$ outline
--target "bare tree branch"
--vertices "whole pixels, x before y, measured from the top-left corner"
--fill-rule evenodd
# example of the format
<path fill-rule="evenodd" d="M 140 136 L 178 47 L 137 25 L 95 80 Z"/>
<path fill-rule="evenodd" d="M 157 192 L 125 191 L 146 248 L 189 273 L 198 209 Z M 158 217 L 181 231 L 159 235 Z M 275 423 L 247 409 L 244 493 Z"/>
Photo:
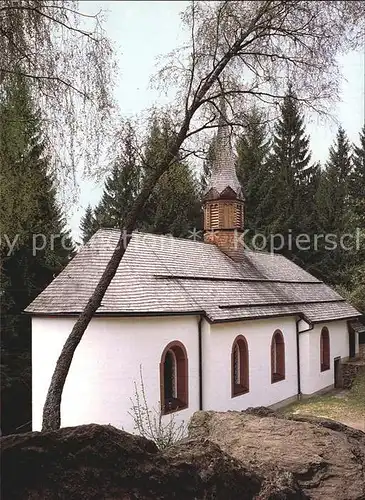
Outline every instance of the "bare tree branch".
<path fill-rule="evenodd" d="M 62 78 L 56 76 L 54 77 L 50 76 L 46 76 L 34 74 L 25 73 L 21 71 L 4 69 L 0 67 L 0 76 L 1 72 L 9 74 L 18 75 L 35 80 L 43 80 L 56 81 L 60 83 L 66 87 L 70 88 L 83 97 L 88 100 L 92 100 L 90 96 L 84 92 L 77 88 L 72 85 L 70 81 L 63 80 Z"/>
<path fill-rule="evenodd" d="M 13 78 L 26 78 L 35 104 L 48 124 L 47 131 L 50 139 L 48 145 L 50 155 L 53 161 L 53 169 L 57 174 L 61 185 L 67 187 L 63 194 L 70 193 L 73 186 L 67 180 L 73 178 L 77 164 L 82 163 L 92 170 L 99 168 L 101 153 L 104 147 L 106 137 L 111 133 L 114 104 L 112 95 L 115 67 L 111 46 L 103 30 L 99 12 L 93 15 L 83 14 L 78 11 L 78 1 L 66 0 L 58 3 L 45 0 L 2 0 L 0 6 L 0 87 L 7 85 Z"/>
<path fill-rule="evenodd" d="M 27 11 L 30 11 L 51 21 L 56 24 L 58 24 L 62 26 L 68 30 L 76 32 L 84 36 L 89 37 L 92 41 L 97 42 L 100 40 L 93 36 L 92 37 L 92 33 L 74 27 L 74 26 L 65 23 L 58 19 L 53 16 L 49 15 L 45 12 L 38 9 L 34 7 L 20 6 L 14 5 L 10 7 L 12 9 Z M 0 11 L 8 10 L 10 8 L 2 7 L 4 8 L 0 8 Z M 67 9 L 68 11 L 79 14 L 77 11 L 72 11 L 71 9 Z M 96 16 L 91 16 L 94 18 Z M 47 6 L 48 8 L 51 6 Z"/>

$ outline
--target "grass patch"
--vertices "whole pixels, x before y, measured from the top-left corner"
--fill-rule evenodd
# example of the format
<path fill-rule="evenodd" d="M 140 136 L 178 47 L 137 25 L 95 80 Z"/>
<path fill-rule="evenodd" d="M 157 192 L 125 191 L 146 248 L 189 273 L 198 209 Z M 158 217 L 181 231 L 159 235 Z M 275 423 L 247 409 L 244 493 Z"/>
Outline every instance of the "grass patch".
<path fill-rule="evenodd" d="M 350 400 L 349 396 L 339 397 L 332 394 L 327 394 L 329 395 L 315 396 L 311 398 L 294 403 L 283 409 L 283 414 L 303 414 L 316 416 L 324 418 L 328 418 L 336 420 L 349 419 L 353 413 L 355 418 L 361 409 L 358 406 L 353 404 Z"/>
<path fill-rule="evenodd" d="M 287 415 L 294 414 L 302 414 L 309 415 L 336 420 L 344 423 L 356 421 L 361 421 L 365 419 L 365 374 L 363 374 L 354 381 L 352 389 L 348 391 L 336 391 L 323 395 L 314 396 L 310 398 L 300 401 L 291 404 L 281 410 L 283 414 Z"/>

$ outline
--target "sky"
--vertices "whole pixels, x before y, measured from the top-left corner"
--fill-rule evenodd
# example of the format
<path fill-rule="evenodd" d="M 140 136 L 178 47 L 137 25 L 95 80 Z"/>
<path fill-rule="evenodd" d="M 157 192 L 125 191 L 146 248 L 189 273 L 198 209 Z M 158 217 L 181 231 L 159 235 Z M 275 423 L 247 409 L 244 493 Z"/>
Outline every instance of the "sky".
<path fill-rule="evenodd" d="M 150 84 L 150 79 L 157 71 L 157 57 L 169 52 L 178 46 L 183 39 L 181 25 L 180 12 L 187 6 L 188 2 L 176 1 L 80 1 L 80 11 L 89 14 L 95 13 L 102 9 L 107 11 L 104 27 L 115 48 L 119 70 L 115 94 L 122 116 L 133 116 L 152 106 L 167 103 L 167 97 L 158 93 Z M 365 77 L 365 54 L 361 52 L 353 52 L 339 59 L 345 79 L 342 85 L 341 100 L 333 111 L 335 121 L 319 122 L 317 118 L 308 123 L 307 130 L 311 138 L 311 146 L 314 160 L 325 160 L 339 124 L 343 126 L 352 142 L 357 142 L 359 132 L 364 124 L 365 110 L 364 85 Z M 81 180 L 79 200 L 68 215 L 68 222 L 76 241 L 80 240 L 79 224 L 88 204 L 96 205 L 101 197 L 102 187 L 89 180 Z"/>

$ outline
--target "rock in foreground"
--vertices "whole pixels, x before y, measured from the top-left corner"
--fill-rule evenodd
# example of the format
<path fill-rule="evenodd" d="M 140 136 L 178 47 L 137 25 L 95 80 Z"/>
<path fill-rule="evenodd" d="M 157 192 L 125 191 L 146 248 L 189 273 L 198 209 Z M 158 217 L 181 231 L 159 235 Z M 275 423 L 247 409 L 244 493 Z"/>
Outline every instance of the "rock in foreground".
<path fill-rule="evenodd" d="M 222 452 L 216 444 L 200 439 L 188 440 L 164 453 L 159 452 L 154 444 L 146 439 L 128 434 L 113 427 L 93 424 L 41 433 L 36 432 L 10 436 L 2 438 L 2 500 L 34 499 L 111 500 L 165 500 L 220 499 L 225 500 L 263 498 L 299 498 L 293 489 L 294 496 L 273 496 L 257 497 L 263 481 L 256 473 L 246 470 L 238 461 Z"/>
<path fill-rule="evenodd" d="M 318 422 L 300 422 L 279 418 L 266 409 L 254 415 L 249 412 L 197 412 L 191 421 L 189 438 L 163 452 L 158 451 L 154 443 L 144 438 L 128 434 L 113 427 L 93 424 L 41 433 L 36 432 L 4 437 L 1 444 L 2 458 L 2 500 L 38 499 L 135 500 L 289 500 L 309 498 L 320 499 L 364 499 L 364 478 L 365 434 L 334 423 Z"/>
<path fill-rule="evenodd" d="M 248 469 L 254 471 L 261 476 L 268 476 L 273 469 L 281 472 L 290 471 L 308 497 L 315 500 L 365 500 L 365 433 L 348 427 L 337 422 L 312 417 L 296 416 L 286 418 L 266 408 L 258 408 L 240 412 L 196 412 L 189 425 L 189 434 L 191 438 L 198 436 L 216 443 L 225 452 L 236 459 Z"/>

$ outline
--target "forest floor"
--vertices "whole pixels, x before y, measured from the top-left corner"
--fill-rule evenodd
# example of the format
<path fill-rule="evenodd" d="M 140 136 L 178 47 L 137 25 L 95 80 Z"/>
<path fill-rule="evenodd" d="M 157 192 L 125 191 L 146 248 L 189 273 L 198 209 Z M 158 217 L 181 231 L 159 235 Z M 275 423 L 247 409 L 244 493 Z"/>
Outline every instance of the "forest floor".
<path fill-rule="evenodd" d="M 338 389 L 324 395 L 313 396 L 311 398 L 296 402 L 282 409 L 281 412 L 287 415 L 291 414 L 300 415 L 300 414 L 332 419 L 359 430 L 365 431 L 365 377 L 360 381 L 350 390 Z"/>

